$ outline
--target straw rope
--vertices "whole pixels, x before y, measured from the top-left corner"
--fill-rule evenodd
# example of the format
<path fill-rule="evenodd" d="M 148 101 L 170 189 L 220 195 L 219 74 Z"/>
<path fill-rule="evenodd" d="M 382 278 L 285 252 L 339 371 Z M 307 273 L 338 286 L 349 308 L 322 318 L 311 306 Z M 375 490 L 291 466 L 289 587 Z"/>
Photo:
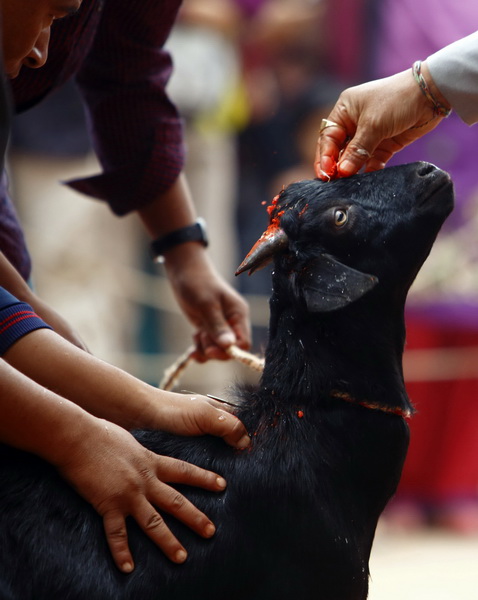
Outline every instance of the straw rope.
<path fill-rule="evenodd" d="M 160 388 L 167 391 L 172 390 L 178 382 L 181 376 L 193 359 L 193 355 L 196 349 L 195 346 L 190 346 L 172 365 L 165 370 L 162 378 L 159 384 Z M 264 359 L 245 351 L 232 344 L 226 351 L 232 358 L 258 372 L 262 372 L 264 368 Z"/>

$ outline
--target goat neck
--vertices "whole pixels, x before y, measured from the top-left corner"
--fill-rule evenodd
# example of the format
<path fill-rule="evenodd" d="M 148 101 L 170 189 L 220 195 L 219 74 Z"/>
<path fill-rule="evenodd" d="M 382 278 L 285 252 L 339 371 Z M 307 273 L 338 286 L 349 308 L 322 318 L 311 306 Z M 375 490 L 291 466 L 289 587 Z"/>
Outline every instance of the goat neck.
<path fill-rule="evenodd" d="M 298 405 L 308 406 L 322 402 L 329 404 L 332 397 L 338 402 L 341 393 L 360 403 L 376 404 L 384 407 L 410 411 L 411 407 L 405 388 L 402 370 L 402 358 L 405 334 L 403 307 L 397 306 L 386 311 L 376 309 L 370 299 L 331 313 L 315 314 L 306 313 L 300 306 L 288 303 L 274 293 L 270 302 L 271 309 L 270 334 L 261 386 L 264 393 L 271 394 L 278 399 L 295 397 Z"/>

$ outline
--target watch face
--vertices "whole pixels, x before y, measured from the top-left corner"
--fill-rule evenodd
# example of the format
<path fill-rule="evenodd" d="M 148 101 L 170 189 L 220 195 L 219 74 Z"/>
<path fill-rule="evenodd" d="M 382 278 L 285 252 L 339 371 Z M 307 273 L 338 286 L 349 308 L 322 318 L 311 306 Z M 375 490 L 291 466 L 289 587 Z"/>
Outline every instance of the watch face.
<path fill-rule="evenodd" d="M 209 241 L 207 235 L 206 223 L 204 219 L 202 218 L 198 218 L 196 223 L 200 230 L 201 236 L 201 237 L 197 240 L 202 242 L 205 247 L 207 247 L 209 243 Z"/>

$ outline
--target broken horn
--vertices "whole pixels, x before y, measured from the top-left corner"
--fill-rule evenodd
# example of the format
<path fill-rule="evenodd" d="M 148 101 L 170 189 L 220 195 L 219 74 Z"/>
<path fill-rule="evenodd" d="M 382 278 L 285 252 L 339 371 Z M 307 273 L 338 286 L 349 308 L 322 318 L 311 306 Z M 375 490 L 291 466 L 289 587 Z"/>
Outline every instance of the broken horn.
<path fill-rule="evenodd" d="M 288 244 L 287 234 L 273 222 L 262 235 L 252 248 L 238 268 L 235 273 L 236 276 L 248 270 L 250 275 L 255 271 L 261 269 L 271 262 L 275 254 L 287 248 Z"/>

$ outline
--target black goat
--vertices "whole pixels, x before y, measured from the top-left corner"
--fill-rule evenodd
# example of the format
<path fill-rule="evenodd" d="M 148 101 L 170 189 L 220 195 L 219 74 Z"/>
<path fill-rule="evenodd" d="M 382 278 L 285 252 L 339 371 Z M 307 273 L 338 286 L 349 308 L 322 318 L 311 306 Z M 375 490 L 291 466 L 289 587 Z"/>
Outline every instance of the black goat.
<path fill-rule="evenodd" d="M 195 489 L 181 489 L 219 527 L 213 539 L 204 540 L 171 518 L 170 526 L 189 550 L 189 559 L 184 565 L 171 564 L 133 522 L 128 532 L 137 569 L 130 575 L 121 574 L 113 565 L 98 515 L 41 459 L 4 446 L 0 450 L 0 591 L 2 600 L 120 600 L 124 599 L 205 600 L 362 600 L 368 596 L 368 562 L 377 521 L 398 483 L 408 444 L 408 428 L 403 417 L 412 410 L 404 388 L 401 361 L 404 339 L 403 309 L 407 291 L 433 244 L 436 235 L 454 203 L 450 177 L 430 164 L 417 163 L 331 182 L 307 181 L 288 186 L 271 207 L 271 225 L 239 270 L 256 269 L 272 257 L 274 261 L 270 332 L 264 373 L 259 388 L 237 391 L 242 406 L 237 412 L 254 438 L 250 449 L 240 452 L 213 437 L 181 438 L 157 432 L 141 432 L 136 435 L 147 448 L 215 470 L 228 480 L 228 488 L 219 495 Z"/>

